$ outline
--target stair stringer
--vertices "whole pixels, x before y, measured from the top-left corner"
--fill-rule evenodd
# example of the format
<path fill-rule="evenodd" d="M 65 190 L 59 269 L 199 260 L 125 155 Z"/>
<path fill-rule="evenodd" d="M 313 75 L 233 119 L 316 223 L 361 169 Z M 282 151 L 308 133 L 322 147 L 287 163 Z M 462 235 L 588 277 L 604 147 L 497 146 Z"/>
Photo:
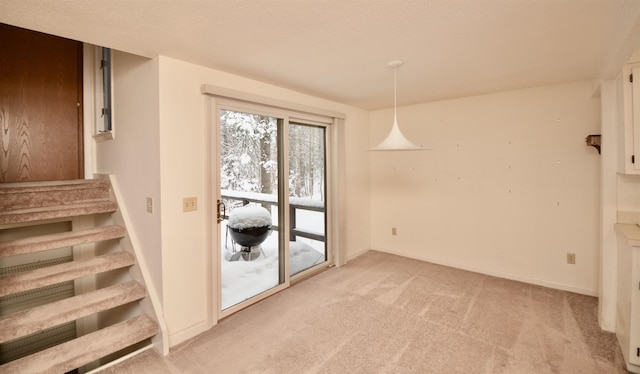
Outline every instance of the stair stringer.
<path fill-rule="evenodd" d="M 133 280 L 138 281 L 146 287 L 148 296 L 140 301 L 140 306 L 143 312 L 152 317 L 158 324 L 160 332 L 152 338 L 152 344 L 157 351 L 164 355 L 169 354 L 169 344 L 168 331 L 161 302 L 156 288 L 152 281 L 144 256 L 140 250 L 139 242 L 132 224 L 121 194 L 117 179 L 115 175 L 109 175 L 95 174 L 95 178 L 109 181 L 111 185 L 110 191 L 112 200 L 118 204 L 117 210 L 109 216 L 113 221 L 113 223 L 125 227 L 127 234 L 119 242 L 121 250 L 131 253 L 136 257 L 136 264 L 129 268 L 129 274 Z"/>
<path fill-rule="evenodd" d="M 92 314 L 76 321 L 76 328 L 77 336 L 82 336 L 98 330 L 98 314 Z M 97 242 L 88 243 L 72 246 L 74 260 L 79 260 L 90 259 L 96 257 L 95 247 Z M 75 295 L 85 294 L 97 290 L 96 281 L 96 275 L 88 277 L 84 277 L 74 280 Z M 78 231 L 91 228 L 96 227 L 96 224 L 94 215 L 89 215 L 85 216 L 77 216 L 72 218 L 71 222 L 73 231 Z M 89 367 L 96 366 L 96 363 L 92 363 Z"/>

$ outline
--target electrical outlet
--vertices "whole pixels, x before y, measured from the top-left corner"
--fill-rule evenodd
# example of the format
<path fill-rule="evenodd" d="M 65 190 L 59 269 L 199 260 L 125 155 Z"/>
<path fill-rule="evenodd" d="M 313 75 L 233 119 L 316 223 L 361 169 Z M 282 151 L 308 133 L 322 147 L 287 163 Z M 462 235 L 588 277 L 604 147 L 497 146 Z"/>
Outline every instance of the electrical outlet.
<path fill-rule="evenodd" d="M 568 253 L 567 252 L 566 257 L 567 264 L 575 264 L 576 262 L 576 257 L 575 253 Z"/>
<path fill-rule="evenodd" d="M 391 232 L 392 230 L 392 235 L 395 236 L 397 235 L 397 229 L 394 227 L 392 227 Z"/>
<path fill-rule="evenodd" d="M 196 211 L 197 209 L 197 197 L 190 197 L 186 198 L 183 198 L 183 212 Z"/>
<path fill-rule="evenodd" d="M 149 213 L 153 213 L 153 199 L 151 197 L 147 197 L 146 200 L 146 211 Z"/>

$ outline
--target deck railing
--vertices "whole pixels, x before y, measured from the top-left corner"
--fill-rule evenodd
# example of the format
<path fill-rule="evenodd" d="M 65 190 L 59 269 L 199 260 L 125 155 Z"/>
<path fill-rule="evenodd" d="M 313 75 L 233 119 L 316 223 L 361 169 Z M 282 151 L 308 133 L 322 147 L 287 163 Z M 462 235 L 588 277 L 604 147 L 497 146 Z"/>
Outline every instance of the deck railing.
<path fill-rule="evenodd" d="M 325 213 L 324 201 L 315 200 L 303 198 L 289 197 L 290 241 L 295 241 L 297 236 L 316 240 L 321 242 L 325 242 L 325 237 L 324 233 L 311 231 L 311 230 L 296 227 L 296 210 L 306 210 Z M 270 206 L 278 206 L 277 197 L 271 194 L 251 192 L 247 192 L 227 190 L 221 190 L 221 196 L 223 200 L 231 200 L 238 201 L 245 205 L 251 202 L 260 204 L 271 212 Z M 271 229 L 278 230 L 277 224 L 273 224 Z M 228 214 L 223 217 L 228 220 Z"/>

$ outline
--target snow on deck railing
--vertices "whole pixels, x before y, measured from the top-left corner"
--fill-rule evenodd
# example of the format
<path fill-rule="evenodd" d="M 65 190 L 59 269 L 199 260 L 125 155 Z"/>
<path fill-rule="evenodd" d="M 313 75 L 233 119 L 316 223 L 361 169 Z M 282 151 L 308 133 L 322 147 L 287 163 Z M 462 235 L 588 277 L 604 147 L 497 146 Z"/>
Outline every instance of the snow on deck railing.
<path fill-rule="evenodd" d="M 295 241 L 296 236 L 300 236 L 323 242 L 325 241 L 325 237 L 323 233 L 318 233 L 296 227 L 296 209 L 308 210 L 312 211 L 321 212 L 325 212 L 324 201 L 304 198 L 289 197 L 289 208 L 290 231 L 289 229 L 290 240 Z M 246 203 L 253 202 L 253 203 L 277 205 L 277 196 L 272 194 L 226 190 L 221 190 L 221 197 L 225 199 L 236 200 L 242 201 Z M 272 225 L 273 229 L 278 230 L 277 225 Z"/>
<path fill-rule="evenodd" d="M 258 203 L 268 203 L 272 205 L 277 205 L 277 195 L 253 192 L 247 192 L 228 190 L 221 190 L 221 197 L 237 200 L 243 200 Z M 316 211 L 324 212 L 324 201 L 305 198 L 293 197 L 289 197 L 289 205 L 295 208 L 298 208 Z"/>

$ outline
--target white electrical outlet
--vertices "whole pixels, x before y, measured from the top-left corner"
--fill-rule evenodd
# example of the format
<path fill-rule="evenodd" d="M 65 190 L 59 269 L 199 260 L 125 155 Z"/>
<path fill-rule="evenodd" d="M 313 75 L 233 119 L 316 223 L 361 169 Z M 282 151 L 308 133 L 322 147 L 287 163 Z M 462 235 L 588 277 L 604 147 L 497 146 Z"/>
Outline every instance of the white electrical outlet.
<path fill-rule="evenodd" d="M 567 253 L 566 256 L 567 260 L 567 264 L 575 264 L 576 262 L 576 257 L 575 253 Z"/>
<path fill-rule="evenodd" d="M 146 211 L 149 213 L 153 213 L 153 199 L 151 197 L 147 197 L 146 200 Z"/>
<path fill-rule="evenodd" d="M 392 227 L 392 235 L 395 236 L 397 235 L 397 229 L 394 227 Z"/>

